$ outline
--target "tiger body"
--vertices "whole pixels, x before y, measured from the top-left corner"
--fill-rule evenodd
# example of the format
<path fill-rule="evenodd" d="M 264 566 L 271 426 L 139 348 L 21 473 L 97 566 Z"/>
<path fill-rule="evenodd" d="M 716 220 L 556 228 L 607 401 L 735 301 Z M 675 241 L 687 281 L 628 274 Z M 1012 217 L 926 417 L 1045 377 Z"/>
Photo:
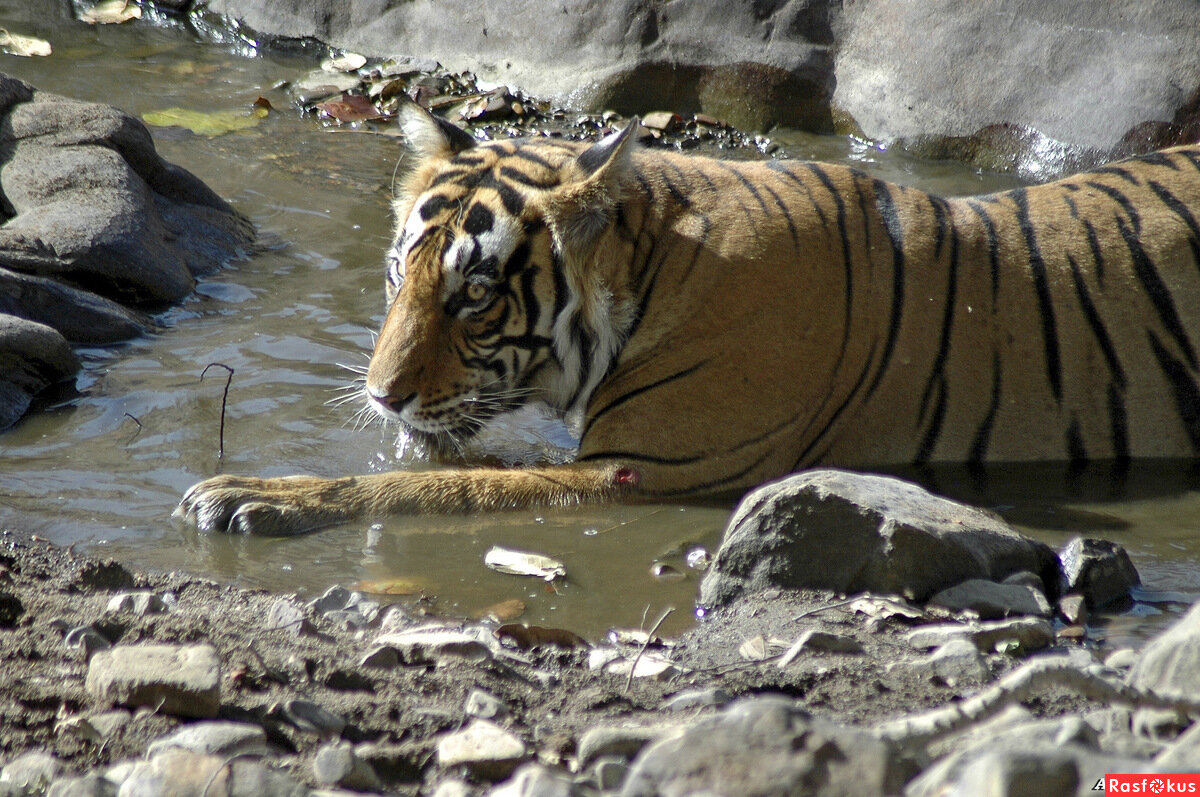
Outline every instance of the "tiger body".
<path fill-rule="evenodd" d="M 498 413 L 538 398 L 583 419 L 578 458 L 570 465 L 525 469 L 466 468 L 327 479 L 214 478 L 191 489 L 182 506 L 203 527 L 287 533 L 364 515 L 419 511 L 458 511 L 736 492 L 809 465 L 888 467 L 914 464 L 1195 458 L 1200 451 L 1200 392 L 1194 343 L 1200 330 L 1200 147 L 1168 150 L 1043 185 L 981 197 L 946 199 L 881 181 L 846 166 L 783 161 L 731 162 L 634 149 L 629 128 L 592 146 L 549 138 L 475 144 L 453 128 L 414 109 L 404 130 L 422 158 L 396 204 L 398 232 L 389 256 L 389 310 L 367 374 L 366 391 L 377 411 L 434 442 L 468 436 Z"/>

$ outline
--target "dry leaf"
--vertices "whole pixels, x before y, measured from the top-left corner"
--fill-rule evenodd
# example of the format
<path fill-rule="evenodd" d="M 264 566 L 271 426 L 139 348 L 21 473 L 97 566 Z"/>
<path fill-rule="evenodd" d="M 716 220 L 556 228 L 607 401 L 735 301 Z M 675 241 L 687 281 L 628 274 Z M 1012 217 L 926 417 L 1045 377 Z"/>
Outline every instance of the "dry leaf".
<path fill-rule="evenodd" d="M 761 635 L 759 635 L 743 641 L 738 650 L 739 655 L 743 658 L 752 661 L 761 661 L 767 658 L 767 644 L 766 639 Z"/>
<path fill-rule="evenodd" d="M 415 579 L 397 577 L 374 580 L 363 580 L 353 585 L 354 590 L 371 594 L 388 595 L 410 595 L 421 594 L 427 590 L 428 586 Z"/>
<path fill-rule="evenodd" d="M 102 0 L 88 9 L 82 10 L 79 15 L 80 20 L 89 24 L 118 24 L 142 17 L 141 7 L 127 0 Z"/>
<path fill-rule="evenodd" d="M 484 562 L 486 566 L 496 571 L 508 574 L 537 577 L 549 581 L 567 575 L 564 564 L 543 555 L 507 549 L 494 545 L 485 555 Z"/>
<path fill-rule="evenodd" d="M 51 56 L 52 48 L 49 42 L 34 37 L 11 33 L 4 29 L 0 29 L 0 50 L 8 54 L 27 57 L 37 56 L 42 57 Z"/>
<path fill-rule="evenodd" d="M 490 620 L 502 623 L 514 620 L 522 615 L 526 610 L 526 604 L 519 599 L 514 598 L 493 604 L 475 613 L 473 618 L 483 620 Z"/>
<path fill-rule="evenodd" d="M 324 114 L 335 119 L 340 122 L 350 122 L 381 119 L 383 116 L 370 100 L 360 95 L 344 93 L 340 99 L 329 100 L 316 104 L 316 108 Z"/>
<path fill-rule="evenodd" d="M 511 623 L 499 627 L 495 631 L 497 638 L 502 642 L 510 642 L 520 649 L 528 649 L 550 645 L 566 648 L 590 647 L 587 641 L 573 632 L 563 629 L 533 626 Z"/>

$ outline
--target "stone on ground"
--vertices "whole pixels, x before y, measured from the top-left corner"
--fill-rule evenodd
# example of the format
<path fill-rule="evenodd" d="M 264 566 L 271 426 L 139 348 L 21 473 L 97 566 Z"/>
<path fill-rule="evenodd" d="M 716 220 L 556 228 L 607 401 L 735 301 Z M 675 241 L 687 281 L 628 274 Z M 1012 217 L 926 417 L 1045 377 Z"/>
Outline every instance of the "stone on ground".
<path fill-rule="evenodd" d="M 216 717 L 219 708 L 220 688 L 220 662 L 214 649 L 206 644 L 186 645 L 143 644 L 120 646 L 95 653 L 90 660 L 86 680 L 86 689 L 96 699 L 110 704 L 149 707 L 170 715 L 203 718 Z"/>

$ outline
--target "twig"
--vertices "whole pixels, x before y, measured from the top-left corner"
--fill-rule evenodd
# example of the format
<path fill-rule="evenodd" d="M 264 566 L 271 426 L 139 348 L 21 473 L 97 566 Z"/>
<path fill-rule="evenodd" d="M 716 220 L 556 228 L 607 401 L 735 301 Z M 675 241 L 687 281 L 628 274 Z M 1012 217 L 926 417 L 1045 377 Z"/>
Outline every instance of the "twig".
<path fill-rule="evenodd" d="M 1200 700 L 1176 700 L 1159 696 L 1124 683 L 1099 666 L 1081 669 L 1063 657 L 1047 657 L 1032 660 L 1006 675 L 992 686 L 958 703 L 884 723 L 873 731 L 877 736 L 907 746 L 924 745 L 993 716 L 1008 705 L 1024 701 L 1034 694 L 1052 687 L 1069 689 L 1085 697 L 1137 707 L 1163 708 L 1184 713 L 1200 713 Z"/>
<path fill-rule="evenodd" d="M 143 427 L 143 424 L 138 418 L 127 412 L 125 412 L 123 417 L 127 417 L 134 421 L 140 431 Z"/>
<path fill-rule="evenodd" d="M 209 369 L 215 366 L 227 370 L 227 377 L 222 396 L 219 430 L 219 437 L 218 460 L 222 460 L 224 451 L 224 434 L 226 410 L 228 395 L 234 370 L 233 368 L 223 363 L 215 362 L 206 365 L 200 376 L 201 382 Z"/>
<path fill-rule="evenodd" d="M 648 633 L 632 663 L 624 690 L 627 693 L 631 687 L 638 663 L 658 630 L 669 615 L 675 611 L 674 607 L 669 607 L 662 614 Z"/>

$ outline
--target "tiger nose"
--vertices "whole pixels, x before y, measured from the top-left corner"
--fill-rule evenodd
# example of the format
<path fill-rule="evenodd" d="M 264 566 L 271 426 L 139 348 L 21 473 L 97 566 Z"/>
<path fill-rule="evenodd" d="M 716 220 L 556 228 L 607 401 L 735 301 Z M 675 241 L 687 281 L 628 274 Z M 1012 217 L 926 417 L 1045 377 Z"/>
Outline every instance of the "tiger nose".
<path fill-rule="evenodd" d="M 417 394 L 415 392 L 405 395 L 386 395 L 380 396 L 372 393 L 370 398 L 392 412 L 398 414 L 416 398 Z"/>

